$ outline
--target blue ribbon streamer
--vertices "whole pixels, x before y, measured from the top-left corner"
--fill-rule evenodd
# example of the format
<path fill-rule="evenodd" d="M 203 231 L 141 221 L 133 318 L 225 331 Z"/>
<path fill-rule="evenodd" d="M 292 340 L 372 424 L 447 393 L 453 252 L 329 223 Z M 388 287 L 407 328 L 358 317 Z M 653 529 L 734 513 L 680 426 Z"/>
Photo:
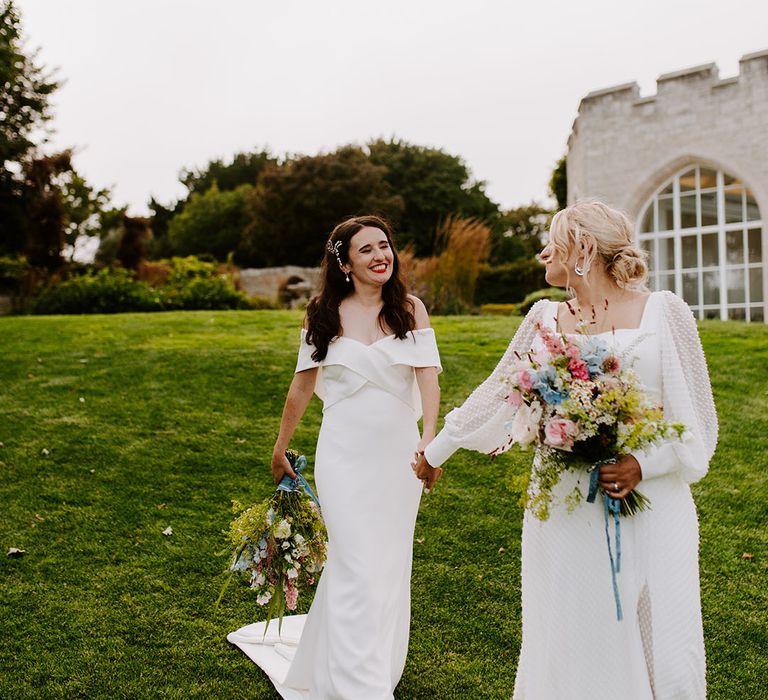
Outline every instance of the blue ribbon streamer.
<path fill-rule="evenodd" d="M 295 479 L 291 478 L 288 474 L 285 474 L 277 487 L 277 491 L 295 492 L 303 489 L 307 495 L 311 498 L 316 505 L 320 508 L 320 504 L 310 485 L 300 472 L 306 467 L 307 461 L 305 455 L 300 455 L 291 466 L 296 475 Z"/>
<path fill-rule="evenodd" d="M 620 519 L 621 503 L 619 499 L 612 498 L 603 491 L 605 530 L 612 576 L 612 583 L 618 621 L 623 620 L 623 614 L 618 586 L 617 577 L 620 572 L 621 556 L 621 536 Z M 594 503 L 598 491 L 600 468 L 608 461 L 595 463 L 590 470 L 590 481 L 587 502 Z M 616 553 L 614 558 L 609 528 L 609 514 L 613 514 L 616 545 Z"/>

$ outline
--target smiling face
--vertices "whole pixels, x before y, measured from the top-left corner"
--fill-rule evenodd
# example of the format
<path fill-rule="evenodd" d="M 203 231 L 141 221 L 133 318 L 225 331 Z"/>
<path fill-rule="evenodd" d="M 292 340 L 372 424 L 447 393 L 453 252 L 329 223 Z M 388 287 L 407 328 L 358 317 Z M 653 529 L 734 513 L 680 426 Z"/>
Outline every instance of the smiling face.
<path fill-rule="evenodd" d="M 394 255 L 389 241 L 385 233 L 380 228 L 365 226 L 352 236 L 349 242 L 348 257 L 349 261 L 344 267 L 356 282 L 381 286 L 385 284 L 392 276 Z"/>

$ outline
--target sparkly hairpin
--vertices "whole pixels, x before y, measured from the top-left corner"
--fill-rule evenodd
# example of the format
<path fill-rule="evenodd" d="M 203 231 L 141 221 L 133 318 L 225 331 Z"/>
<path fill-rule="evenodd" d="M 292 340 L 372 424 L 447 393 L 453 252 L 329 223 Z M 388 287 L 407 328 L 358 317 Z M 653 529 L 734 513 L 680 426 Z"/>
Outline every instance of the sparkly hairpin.
<path fill-rule="evenodd" d="M 327 243 L 326 248 L 332 255 L 335 255 L 340 266 L 342 265 L 339 250 L 343 241 L 339 240 L 334 243 L 329 239 Z"/>
<path fill-rule="evenodd" d="M 344 273 L 343 265 L 341 260 L 339 251 L 342 244 L 342 240 L 338 240 L 334 243 L 329 239 L 326 245 L 327 251 L 336 257 L 339 266 Z M 349 282 L 350 280 L 348 271 L 345 273 L 346 281 Z"/>

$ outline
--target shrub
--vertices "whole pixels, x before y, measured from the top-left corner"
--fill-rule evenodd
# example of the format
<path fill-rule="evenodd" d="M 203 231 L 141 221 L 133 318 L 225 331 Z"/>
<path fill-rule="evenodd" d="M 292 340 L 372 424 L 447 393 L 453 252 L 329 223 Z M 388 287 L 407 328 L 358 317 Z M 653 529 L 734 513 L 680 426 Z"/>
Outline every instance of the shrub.
<path fill-rule="evenodd" d="M 170 272 L 167 279 L 167 284 L 172 285 L 179 285 L 196 278 L 213 278 L 216 274 L 216 264 L 212 262 L 193 256 L 186 257 L 174 257 L 169 261 L 170 267 Z"/>
<path fill-rule="evenodd" d="M 414 257 L 410 248 L 401 257 L 409 285 L 424 302 L 430 312 L 442 314 L 456 314 L 467 313 L 473 310 L 476 284 L 482 261 L 486 259 L 489 252 L 491 231 L 487 225 L 479 221 L 450 216 L 439 229 L 437 239 L 442 252 L 437 256 L 420 259 Z"/>
<path fill-rule="evenodd" d="M 475 303 L 479 305 L 493 303 L 517 303 L 524 299 L 529 293 L 543 288 L 546 284 L 544 267 L 537 260 L 530 258 L 523 258 L 498 266 L 483 266 L 480 270 L 477 282 L 477 291 L 475 295 Z"/>
<path fill-rule="evenodd" d="M 26 258 L 22 256 L 18 257 L 0 256 L 0 289 L 9 289 L 16 290 L 19 286 L 28 268 Z"/>
<path fill-rule="evenodd" d="M 145 283 L 135 281 L 128 271 L 120 269 L 103 269 L 95 273 L 91 272 L 71 278 L 43 290 L 33 303 L 32 314 L 62 314 L 113 313 L 133 311 L 154 311 L 163 309 L 161 300 L 156 292 Z"/>
<path fill-rule="evenodd" d="M 153 261 L 141 260 L 135 274 L 135 279 L 147 283 L 153 287 L 159 287 L 166 283 L 171 273 L 171 267 L 169 263 L 161 260 Z"/>
<path fill-rule="evenodd" d="M 483 304 L 481 307 L 481 314 L 488 315 L 495 315 L 508 316 L 515 315 L 518 310 L 516 304 L 500 304 L 492 303 L 490 304 Z"/>
<path fill-rule="evenodd" d="M 554 287 L 550 288 L 537 290 L 528 294 L 518 307 L 520 313 L 524 315 L 528 313 L 533 305 L 538 301 L 542 299 L 548 299 L 554 301 L 565 301 L 571 297 L 565 290 Z"/>
<path fill-rule="evenodd" d="M 235 289 L 230 277 L 217 275 L 216 264 L 190 258 L 175 258 L 167 263 L 144 264 L 137 280 L 123 268 L 105 268 L 95 273 L 91 270 L 46 288 L 33 303 L 32 312 L 38 314 L 62 314 L 111 313 L 137 311 L 246 309 L 252 307 L 246 296 Z M 155 282 L 152 286 L 145 279 Z"/>
<path fill-rule="evenodd" d="M 251 304 L 245 296 L 234 288 L 228 279 L 221 277 L 197 277 L 160 289 L 165 308 L 173 308 L 183 310 L 205 310 L 244 309 L 251 308 Z"/>
<path fill-rule="evenodd" d="M 272 310 L 280 308 L 274 301 L 266 296 L 256 296 L 248 297 L 248 301 L 252 309 L 259 310 Z"/>

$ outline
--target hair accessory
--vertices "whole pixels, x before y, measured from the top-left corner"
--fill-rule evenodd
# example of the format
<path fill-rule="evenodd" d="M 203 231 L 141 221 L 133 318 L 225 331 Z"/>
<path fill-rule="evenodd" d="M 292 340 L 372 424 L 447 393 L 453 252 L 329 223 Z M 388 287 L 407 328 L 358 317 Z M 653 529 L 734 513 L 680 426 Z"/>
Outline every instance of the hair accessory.
<path fill-rule="evenodd" d="M 342 262 L 341 262 L 339 250 L 342 244 L 342 240 L 338 240 L 334 243 L 329 239 L 326 245 L 326 248 L 328 252 L 335 256 L 338 262 L 339 266 L 343 269 Z M 347 281 L 349 281 L 348 273 L 347 275 Z"/>

